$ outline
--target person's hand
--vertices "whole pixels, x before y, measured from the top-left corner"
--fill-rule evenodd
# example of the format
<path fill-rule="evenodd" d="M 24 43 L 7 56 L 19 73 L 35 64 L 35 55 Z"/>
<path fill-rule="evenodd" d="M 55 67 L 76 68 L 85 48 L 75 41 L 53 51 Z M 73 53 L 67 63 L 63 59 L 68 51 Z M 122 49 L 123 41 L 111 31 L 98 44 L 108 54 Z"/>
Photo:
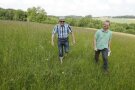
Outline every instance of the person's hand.
<path fill-rule="evenodd" d="M 94 50 L 97 51 L 97 48 L 95 46 Z"/>
<path fill-rule="evenodd" d="M 111 50 L 109 46 L 108 51 L 109 53 Z"/>
<path fill-rule="evenodd" d="M 71 43 L 71 47 L 72 46 L 76 43 L 74 39 Z"/>
<path fill-rule="evenodd" d="M 108 50 L 108 56 L 110 56 L 111 52 L 110 47 Z"/>

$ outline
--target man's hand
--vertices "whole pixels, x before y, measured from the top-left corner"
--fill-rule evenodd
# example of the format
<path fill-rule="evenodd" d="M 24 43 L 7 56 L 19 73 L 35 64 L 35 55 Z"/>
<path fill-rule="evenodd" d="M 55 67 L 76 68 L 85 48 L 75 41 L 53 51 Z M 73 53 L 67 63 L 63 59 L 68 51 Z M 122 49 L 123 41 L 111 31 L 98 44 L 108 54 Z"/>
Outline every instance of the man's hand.
<path fill-rule="evenodd" d="M 97 48 L 95 46 L 94 50 L 97 51 Z"/>
<path fill-rule="evenodd" d="M 110 48 L 108 48 L 108 56 L 110 56 L 111 52 Z"/>
<path fill-rule="evenodd" d="M 108 51 L 111 51 L 110 47 L 109 46 Z"/>

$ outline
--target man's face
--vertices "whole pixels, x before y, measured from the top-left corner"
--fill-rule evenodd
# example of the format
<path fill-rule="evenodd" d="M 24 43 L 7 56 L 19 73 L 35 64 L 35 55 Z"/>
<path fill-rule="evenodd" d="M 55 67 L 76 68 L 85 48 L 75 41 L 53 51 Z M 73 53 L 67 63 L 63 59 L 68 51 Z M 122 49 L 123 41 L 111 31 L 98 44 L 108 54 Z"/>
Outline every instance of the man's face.
<path fill-rule="evenodd" d="M 109 29 L 110 25 L 110 23 L 109 22 L 105 22 L 103 23 L 103 27 L 105 30 Z"/>
<path fill-rule="evenodd" d="M 60 25 L 64 25 L 65 20 L 64 22 L 64 20 L 61 20 L 59 21 Z"/>

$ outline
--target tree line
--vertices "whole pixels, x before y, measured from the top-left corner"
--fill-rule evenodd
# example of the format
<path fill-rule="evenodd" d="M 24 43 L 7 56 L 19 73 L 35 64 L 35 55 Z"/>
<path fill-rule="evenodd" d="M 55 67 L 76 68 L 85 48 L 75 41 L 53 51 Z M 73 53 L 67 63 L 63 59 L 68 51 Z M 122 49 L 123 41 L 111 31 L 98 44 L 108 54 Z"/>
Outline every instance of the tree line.
<path fill-rule="evenodd" d="M 86 27 L 99 29 L 102 28 L 103 24 L 103 21 L 94 19 L 88 17 L 84 17 L 79 19 L 71 18 L 66 18 L 66 23 L 67 21 L 70 25 L 80 27 Z M 119 23 L 111 22 L 111 27 L 110 27 L 112 31 L 118 32 L 122 32 L 126 33 L 135 34 L 135 24 L 131 23 L 132 24 L 124 23 Z"/>
<path fill-rule="evenodd" d="M 8 20 L 23 21 L 36 22 L 50 24 L 57 24 L 58 22 L 58 17 L 54 16 L 47 15 L 47 13 L 43 8 L 39 7 L 31 7 L 33 8 L 28 8 L 27 11 L 19 10 L 10 9 L 6 9 L 0 8 L 0 20 Z M 84 27 L 94 28 L 98 29 L 102 28 L 102 23 L 104 23 L 100 20 L 97 20 L 93 19 L 91 15 L 88 15 L 84 17 L 80 16 L 66 16 L 66 22 L 70 24 L 71 26 Z M 112 31 L 121 32 L 135 34 L 135 24 L 121 23 L 117 23 L 111 22 L 111 29 Z"/>
<path fill-rule="evenodd" d="M 127 15 L 123 16 L 116 16 L 112 18 L 126 18 L 131 19 L 135 19 L 135 16 L 133 15 Z"/>
<path fill-rule="evenodd" d="M 31 7 L 33 8 L 28 8 L 27 11 L 19 10 L 21 9 L 17 10 L 11 9 L 6 9 L 0 8 L 0 19 L 3 20 L 9 20 L 24 21 L 38 22 L 42 22 L 46 20 L 47 16 L 47 14 L 43 8 L 39 7 Z"/>

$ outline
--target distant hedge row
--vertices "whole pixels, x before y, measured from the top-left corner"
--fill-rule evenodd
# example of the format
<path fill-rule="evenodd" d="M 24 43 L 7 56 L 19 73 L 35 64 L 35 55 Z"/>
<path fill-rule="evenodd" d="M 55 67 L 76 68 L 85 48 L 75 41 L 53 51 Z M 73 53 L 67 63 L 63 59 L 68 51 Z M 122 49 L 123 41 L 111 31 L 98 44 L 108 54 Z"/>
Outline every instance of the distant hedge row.
<path fill-rule="evenodd" d="M 58 17 L 54 16 L 47 16 L 47 14 L 43 8 L 39 7 L 31 7 L 33 8 L 28 8 L 27 11 L 19 10 L 10 9 L 6 9 L 0 8 L 0 20 L 10 20 L 25 21 L 36 22 L 50 24 L 54 24 L 58 23 Z M 99 20 L 92 19 L 92 16 L 80 17 L 79 18 L 74 16 L 75 17 L 68 17 L 66 18 L 66 22 L 70 24 L 71 26 L 86 27 L 99 29 L 102 28 L 102 22 L 103 21 Z M 115 23 L 111 22 L 111 29 L 112 31 L 121 32 L 133 34 L 135 34 L 135 24 L 121 23 Z"/>
<path fill-rule="evenodd" d="M 96 20 L 91 18 L 83 17 L 84 18 L 77 19 L 71 18 L 67 18 L 66 20 L 69 24 L 73 26 L 84 27 L 94 28 L 98 29 L 102 28 L 103 24 L 103 21 L 99 20 Z M 117 23 L 111 22 L 111 27 L 110 28 L 112 31 L 121 32 L 133 34 L 135 34 L 135 24 L 121 23 Z"/>

